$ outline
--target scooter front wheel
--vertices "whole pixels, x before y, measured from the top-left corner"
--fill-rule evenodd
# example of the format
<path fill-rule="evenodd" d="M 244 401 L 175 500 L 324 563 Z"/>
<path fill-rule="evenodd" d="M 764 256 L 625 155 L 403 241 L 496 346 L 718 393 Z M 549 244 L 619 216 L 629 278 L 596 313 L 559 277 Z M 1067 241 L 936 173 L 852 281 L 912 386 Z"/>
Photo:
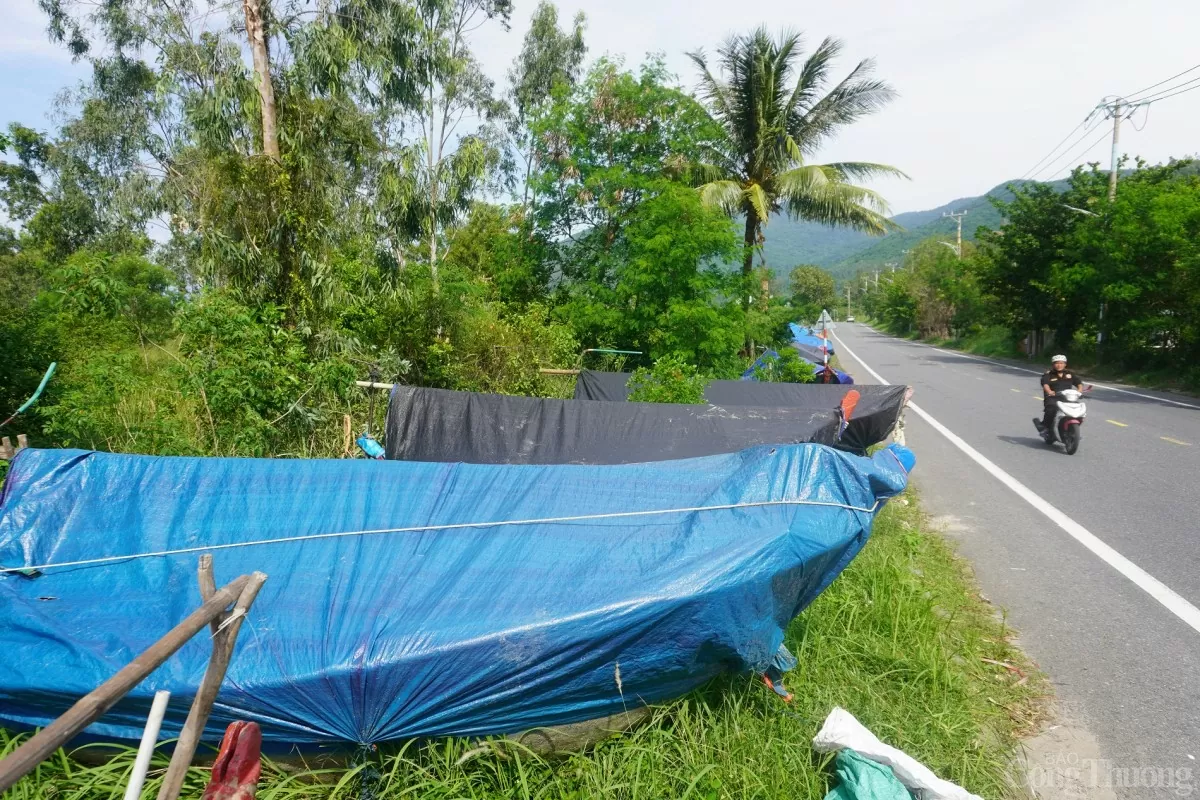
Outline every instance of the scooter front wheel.
<path fill-rule="evenodd" d="M 1078 449 L 1080 441 L 1080 433 L 1078 424 L 1071 424 L 1065 426 L 1061 433 L 1067 455 L 1074 455 Z"/>

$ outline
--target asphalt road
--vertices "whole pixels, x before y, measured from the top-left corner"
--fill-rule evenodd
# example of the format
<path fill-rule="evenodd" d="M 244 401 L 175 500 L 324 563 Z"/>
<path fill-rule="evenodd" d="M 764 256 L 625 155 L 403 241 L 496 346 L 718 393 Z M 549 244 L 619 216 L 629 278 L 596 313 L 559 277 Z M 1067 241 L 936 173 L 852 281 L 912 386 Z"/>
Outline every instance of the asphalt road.
<path fill-rule="evenodd" d="M 913 386 L 913 402 L 951 433 L 1067 517 L 1071 531 L 1080 526 L 1103 544 L 1085 547 L 1086 535 L 1073 536 L 1039 509 L 1038 505 L 966 454 L 945 433 L 911 411 L 906 415 L 908 442 L 919 458 L 913 477 L 927 511 L 939 517 L 973 566 L 985 595 L 1004 609 L 1026 650 L 1052 678 L 1064 714 L 1096 735 L 1105 763 L 1080 765 L 1122 797 L 1183 797 L 1200 793 L 1200 630 L 1195 629 L 1200 607 L 1200 406 L 1200 401 L 1136 389 L 1096 388 L 1089 396 L 1080 450 L 1074 457 L 1042 444 L 1030 420 L 1042 412 L 1036 364 L 1026 370 L 888 337 L 859 324 L 840 324 L 836 331 L 841 365 L 861 383 L 877 383 L 864 364 L 888 382 Z M 1156 594 L 1155 579 L 1168 589 Z"/>

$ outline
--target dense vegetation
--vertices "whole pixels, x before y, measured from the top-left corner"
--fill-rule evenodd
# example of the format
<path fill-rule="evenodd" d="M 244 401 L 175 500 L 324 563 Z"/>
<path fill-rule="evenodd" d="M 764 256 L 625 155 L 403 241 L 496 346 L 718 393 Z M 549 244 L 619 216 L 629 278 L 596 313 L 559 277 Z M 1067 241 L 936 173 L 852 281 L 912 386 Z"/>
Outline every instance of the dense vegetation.
<path fill-rule="evenodd" d="M 361 429 L 372 406 L 352 381 L 369 377 L 447 388 L 541 395 L 569 393 L 569 384 L 538 369 L 577 366 L 585 347 L 629 350 L 624 367 L 649 367 L 666 356 L 708 377 L 736 377 L 762 348 L 780 342 L 792 313 L 759 276 L 724 268 L 760 250 L 761 230 L 748 241 L 728 215 L 740 209 L 720 202 L 724 167 L 756 147 L 763 168 L 750 177 L 773 192 L 765 206 L 751 198 L 759 224 L 775 211 L 864 227 L 879 226 L 881 200 L 843 180 L 883 169 L 867 164 L 805 165 L 811 148 L 891 96 L 862 63 L 823 92 L 840 45 L 826 40 L 799 66 L 799 39 L 759 32 L 729 40 L 717 75 L 704 69 L 705 97 L 693 97 L 653 58 L 634 69 L 607 57 L 586 65 L 585 19 L 562 23 L 553 4 L 540 5 L 503 86 L 486 76 L 471 51 L 471 35 L 483 25 L 508 26 L 510 0 L 350 0 L 305 11 L 255 0 L 199 14 L 190 2 L 41 0 L 51 36 L 92 67 L 92 77 L 63 95 L 58 128 L 47 132 L 16 123 L 0 136 L 0 202 L 12 227 L 0 229 L 0 414 L 12 411 L 28 396 L 51 360 L 60 368 L 38 406 L 3 431 L 29 433 L 37 443 L 172 454 L 328 456 L 345 453 L 344 416 Z M 777 81 L 772 118 L 751 129 L 739 128 L 725 101 L 745 102 L 766 81 Z"/>
<path fill-rule="evenodd" d="M 900 271 L 884 274 L 864 298 L 867 310 L 893 332 L 939 338 L 985 337 L 1002 351 L 1012 352 L 1029 331 L 1044 330 L 1053 335 L 1045 345 L 1067 352 L 1075 361 L 1091 365 L 1099 358 L 1108 369 L 1163 376 L 1173 385 L 1200 387 L 1200 170 L 1195 162 L 1179 161 L 1152 167 L 1141 163 L 1122 175 L 1115 201 L 1108 201 L 1108 174 L 1095 167 L 1076 169 L 1064 190 L 1038 183 L 1015 187 L 1011 201 L 993 200 L 1005 222 L 1002 228 L 977 230 L 977 244 L 966 243 L 961 261 L 944 237 L 925 240 L 909 252 Z"/>

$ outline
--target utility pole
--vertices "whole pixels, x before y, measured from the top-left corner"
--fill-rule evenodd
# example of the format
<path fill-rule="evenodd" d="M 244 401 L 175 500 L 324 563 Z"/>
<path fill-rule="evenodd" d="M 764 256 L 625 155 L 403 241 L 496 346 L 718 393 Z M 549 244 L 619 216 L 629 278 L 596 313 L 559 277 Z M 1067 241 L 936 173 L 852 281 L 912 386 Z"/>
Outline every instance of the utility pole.
<path fill-rule="evenodd" d="M 968 214 L 968 210 L 961 212 L 947 212 L 943 213 L 943 217 L 949 217 L 954 219 L 957 224 L 957 255 L 960 260 L 962 256 L 962 218 Z"/>
<path fill-rule="evenodd" d="M 879 285 L 879 279 L 880 271 L 876 270 L 874 274 L 874 287 L 876 291 L 878 291 Z"/>
<path fill-rule="evenodd" d="M 1118 176 L 1118 165 L 1119 151 L 1118 147 L 1121 116 L 1121 102 L 1119 98 L 1111 107 L 1111 115 L 1113 122 L 1113 127 L 1108 199 L 1111 204 L 1115 199 Z"/>
<path fill-rule="evenodd" d="M 846 290 L 847 313 L 846 315 L 848 319 L 851 315 L 851 286 L 847 285 Z"/>
<path fill-rule="evenodd" d="M 1109 112 L 1112 117 L 1112 160 L 1109 169 L 1109 204 L 1117 198 L 1117 144 L 1121 139 L 1121 98 L 1117 98 L 1117 102 L 1113 103 Z"/>
<path fill-rule="evenodd" d="M 1096 107 L 1085 122 L 1089 121 L 1096 112 L 1103 110 L 1104 114 L 1113 120 L 1113 129 L 1108 198 L 1110 203 L 1115 200 L 1118 179 L 1119 143 L 1120 123 L 1125 119 L 1129 119 L 1138 108 L 1149 105 L 1153 100 L 1146 102 L 1129 102 L 1120 97 L 1105 97 Z"/>

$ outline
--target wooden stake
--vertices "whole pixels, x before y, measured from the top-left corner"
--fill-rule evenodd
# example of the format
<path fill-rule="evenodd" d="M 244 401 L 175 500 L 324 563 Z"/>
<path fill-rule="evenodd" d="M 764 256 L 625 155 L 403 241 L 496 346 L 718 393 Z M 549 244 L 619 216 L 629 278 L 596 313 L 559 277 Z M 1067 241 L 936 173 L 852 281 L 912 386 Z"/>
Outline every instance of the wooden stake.
<path fill-rule="evenodd" d="M 0 460 L 12 460 L 18 452 L 28 447 L 27 434 L 18 434 L 16 447 L 14 448 L 9 437 L 0 437 Z"/>
<path fill-rule="evenodd" d="M 207 602 L 216 592 L 215 578 L 213 568 L 212 555 L 207 553 L 200 556 L 198 567 L 198 582 L 202 601 Z M 218 633 L 220 624 L 229 616 L 223 612 L 210 622 L 210 628 L 214 636 Z"/>
<path fill-rule="evenodd" d="M 54 752 L 99 718 L 123 697 L 236 600 L 251 583 L 252 577 L 242 575 L 214 593 L 212 597 L 112 677 L 80 700 L 51 724 L 36 734 L 0 762 L 0 794 L 2 794 Z"/>
<path fill-rule="evenodd" d="M 213 648 L 209 663 L 175 747 L 167 772 L 158 794 L 158 800 L 176 800 L 179 794 L 228 668 L 241 624 L 267 577 L 265 573 L 255 572 L 244 586 L 233 610 L 220 624 L 213 637 Z M 203 593 L 206 579 L 202 562 L 200 579 Z M 211 571 L 211 557 L 208 565 Z"/>

